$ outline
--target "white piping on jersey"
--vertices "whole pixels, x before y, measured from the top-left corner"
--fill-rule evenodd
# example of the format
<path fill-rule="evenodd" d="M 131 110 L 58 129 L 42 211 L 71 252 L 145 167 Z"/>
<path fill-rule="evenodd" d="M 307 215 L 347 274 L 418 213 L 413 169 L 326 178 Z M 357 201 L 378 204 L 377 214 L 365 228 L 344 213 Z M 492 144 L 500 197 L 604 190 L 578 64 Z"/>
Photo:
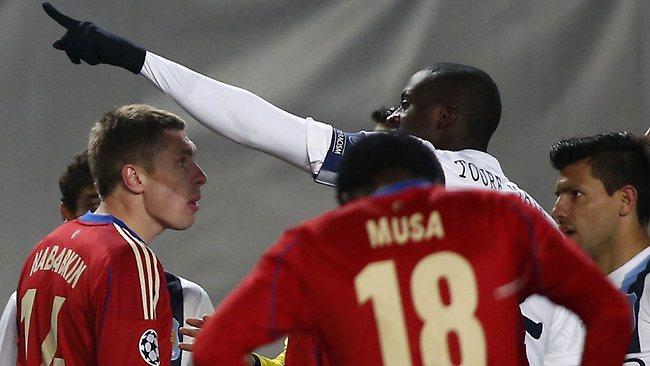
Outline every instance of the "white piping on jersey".
<path fill-rule="evenodd" d="M 144 255 L 144 260 L 146 268 L 147 278 L 147 284 L 149 292 L 148 294 L 149 298 L 149 299 L 153 299 L 153 291 L 154 291 L 153 287 L 153 283 L 151 267 L 151 261 L 149 256 L 148 255 Z M 149 307 L 149 314 L 153 314 L 154 312 L 153 307 L 152 309 L 153 301 L 150 301 L 148 305 Z M 145 249 L 145 254 L 147 254 L 146 251 Z"/>
<path fill-rule="evenodd" d="M 153 286 L 150 286 L 151 292 L 153 294 L 151 297 L 153 300 L 150 305 L 152 317 L 152 319 L 155 319 L 157 314 L 156 313 L 157 304 L 159 300 L 160 291 L 160 278 L 159 271 L 157 266 L 158 260 L 154 253 L 145 243 L 127 230 L 123 231 L 134 241 L 139 243 L 146 253 L 148 253 L 151 258 L 151 262 L 153 269 Z M 149 257 L 145 256 L 148 264 L 149 262 Z M 149 273 L 149 278 L 151 278 L 151 273 Z"/>
<path fill-rule="evenodd" d="M 154 319 L 156 316 L 156 309 L 159 298 L 160 292 L 160 278 L 158 269 L 157 264 L 157 259 L 155 255 L 151 249 L 147 246 L 144 247 L 150 252 L 150 253 L 153 258 L 154 276 L 154 290 L 153 307 L 153 311 Z"/>
<path fill-rule="evenodd" d="M 114 227 L 130 246 L 134 254 L 138 271 L 142 302 L 144 319 L 147 320 L 155 319 L 156 315 L 156 308 L 159 296 L 159 272 L 157 266 L 157 259 L 151 250 L 145 244 L 114 222 Z M 147 282 L 145 284 L 145 268 L 143 268 L 143 259 L 146 266 L 146 278 Z M 147 284 L 149 288 L 147 295 Z M 151 271 L 152 267 L 154 271 Z"/>

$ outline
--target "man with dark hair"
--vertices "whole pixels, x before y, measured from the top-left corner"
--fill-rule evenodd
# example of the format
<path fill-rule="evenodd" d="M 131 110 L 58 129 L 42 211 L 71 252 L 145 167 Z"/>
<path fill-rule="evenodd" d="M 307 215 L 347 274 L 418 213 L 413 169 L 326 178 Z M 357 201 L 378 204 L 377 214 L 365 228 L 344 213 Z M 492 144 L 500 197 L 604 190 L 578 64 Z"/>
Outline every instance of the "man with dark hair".
<path fill-rule="evenodd" d="M 101 202 L 95 213 L 89 212 L 75 220 L 66 222 L 38 243 L 25 262 L 18 286 L 18 365 L 78 364 L 89 365 L 171 365 L 172 306 L 166 286 L 167 280 L 161 264 L 146 243 L 167 228 L 182 230 L 192 225 L 200 197 L 200 188 L 206 181 L 206 177 L 193 159 L 197 149 L 184 132 L 185 123 L 178 116 L 144 105 L 128 105 L 107 113 L 91 130 L 87 159 L 100 190 Z"/>
<path fill-rule="evenodd" d="M 538 212 L 512 196 L 486 191 L 447 191 L 432 184 L 441 180 L 442 170 L 431 150 L 413 137 L 377 134 L 361 140 L 346 156 L 338 172 L 337 195 L 345 205 L 285 232 L 278 242 L 268 249 L 254 270 L 221 304 L 198 337 L 194 348 L 196 365 L 241 365 L 245 353 L 286 333 L 299 330 L 317 334 L 332 365 L 521 365 L 527 363 L 522 341 L 523 325 L 518 306 L 530 293 L 541 293 L 573 310 L 584 319 L 588 332 L 583 365 L 620 365 L 628 342 L 619 335 L 630 330 L 629 311 L 624 297 L 613 288 L 594 264 L 568 241 Z"/>
<path fill-rule="evenodd" d="M 99 204 L 99 198 L 93 184 L 93 179 L 89 169 L 86 152 L 78 154 L 74 157 L 73 161 L 68 164 L 65 170 L 59 179 L 59 185 L 61 196 L 60 210 L 62 221 L 74 220 L 79 216 L 88 211 L 94 211 Z M 12 292 L 0 319 L 0 365 L 16 365 L 17 361 L 17 343 L 18 337 L 16 325 L 16 315 L 17 311 L 16 300 L 16 292 Z"/>
<path fill-rule="evenodd" d="M 648 142 L 627 132 L 601 134 L 587 137 L 576 137 L 562 140 L 551 146 L 550 157 L 553 167 L 559 171 L 556 187 L 557 200 L 552 211 L 561 231 L 576 242 L 596 263 L 616 287 L 626 295 L 633 311 L 633 331 L 626 361 L 631 365 L 650 365 L 650 310 L 647 287 L 650 283 L 646 276 L 650 271 L 650 236 L 647 229 L 650 216 L 650 152 Z M 548 365 L 569 365 L 579 364 L 583 333 L 580 321 L 568 314 L 563 314 L 563 332 L 559 351 L 549 356 Z M 628 334 L 620 334 L 626 339 Z"/>
<path fill-rule="evenodd" d="M 61 193 L 60 212 L 63 221 L 73 220 L 82 215 L 88 211 L 94 211 L 98 206 L 100 202 L 99 196 L 94 186 L 94 182 L 90 170 L 86 151 L 75 156 L 74 160 L 67 166 L 65 171 L 61 176 L 59 180 L 59 188 Z"/>
<path fill-rule="evenodd" d="M 171 97 L 200 123 L 229 139 L 277 157 L 313 175 L 315 181 L 333 186 L 341 159 L 355 142 L 371 133 L 363 131 L 356 133 L 345 133 L 330 125 L 294 115 L 276 107 L 250 92 L 209 78 L 146 50 L 104 30 L 89 22 L 82 22 L 62 14 L 46 2 L 42 7 L 49 16 L 66 29 L 64 36 L 53 44 L 55 48 L 64 51 L 73 63 L 111 64 L 141 75 Z M 404 90 L 400 107 L 389 120 L 388 126 L 416 136 L 435 153 L 444 171 L 447 186 L 498 190 L 513 193 L 539 211 L 544 211 L 529 194 L 520 188 L 503 173 L 499 161 L 486 151 L 488 142 L 499 122 L 501 105 L 497 86 L 488 74 L 474 67 L 448 63 L 439 63 L 418 72 L 413 76 Z M 553 305 L 541 298 L 531 298 L 522 305 L 522 311 L 530 320 L 526 341 L 530 363 L 542 365 L 553 317 Z M 299 346 L 299 341 L 295 338 L 288 343 L 287 362 L 289 366 L 312 364 L 311 356 L 316 345 Z M 302 354 L 292 356 L 293 350 L 303 348 Z"/>
<path fill-rule="evenodd" d="M 388 119 L 391 125 L 395 125 L 412 134 L 430 142 L 439 149 L 457 151 L 455 150 L 473 149 L 479 151 L 487 151 L 488 144 L 499 123 L 501 114 L 501 103 L 498 88 L 490 76 L 479 68 L 451 63 L 436 63 L 414 74 L 403 91 L 399 108 Z"/>
<path fill-rule="evenodd" d="M 337 197 L 339 204 L 343 204 L 360 197 L 370 195 L 380 186 L 380 182 L 391 181 L 397 181 L 411 177 L 416 177 L 425 179 L 429 182 L 444 184 L 444 174 L 442 168 L 429 149 L 420 143 L 416 144 L 411 142 L 415 140 L 404 135 L 397 138 L 389 134 L 377 134 L 355 148 L 355 154 L 346 157 L 346 164 L 340 167 L 336 183 Z"/>

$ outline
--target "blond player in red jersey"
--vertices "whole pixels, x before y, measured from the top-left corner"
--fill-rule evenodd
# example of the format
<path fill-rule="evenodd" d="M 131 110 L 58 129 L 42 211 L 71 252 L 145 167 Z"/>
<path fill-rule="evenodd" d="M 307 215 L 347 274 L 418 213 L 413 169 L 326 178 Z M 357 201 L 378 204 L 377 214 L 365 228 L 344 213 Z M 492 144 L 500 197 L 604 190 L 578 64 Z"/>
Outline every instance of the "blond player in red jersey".
<path fill-rule="evenodd" d="M 172 315 L 163 267 L 147 244 L 166 228 L 184 230 L 193 224 L 200 197 L 200 188 L 206 181 L 206 177 L 194 160 L 196 148 L 184 131 L 185 123 L 174 114 L 143 105 L 127 105 L 107 113 L 91 130 L 89 145 L 89 162 L 102 202 L 94 213 L 88 213 L 75 220 L 66 222 L 38 243 L 25 262 L 18 286 L 18 319 L 19 324 L 18 365 L 169 365 L 171 358 L 171 336 Z"/>

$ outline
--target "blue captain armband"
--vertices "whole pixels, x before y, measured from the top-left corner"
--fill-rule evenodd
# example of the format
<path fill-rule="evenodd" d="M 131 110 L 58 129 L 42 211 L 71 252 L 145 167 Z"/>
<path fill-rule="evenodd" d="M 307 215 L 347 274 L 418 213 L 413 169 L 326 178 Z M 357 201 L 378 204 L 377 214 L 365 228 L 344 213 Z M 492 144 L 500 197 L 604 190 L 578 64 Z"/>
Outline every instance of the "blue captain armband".
<path fill-rule="evenodd" d="M 343 157 L 356 142 L 365 136 L 365 132 L 347 133 L 337 129 L 333 129 L 330 145 L 322 166 L 319 172 L 313 176 L 314 180 L 319 183 L 331 186 L 335 186 L 338 169 Z"/>

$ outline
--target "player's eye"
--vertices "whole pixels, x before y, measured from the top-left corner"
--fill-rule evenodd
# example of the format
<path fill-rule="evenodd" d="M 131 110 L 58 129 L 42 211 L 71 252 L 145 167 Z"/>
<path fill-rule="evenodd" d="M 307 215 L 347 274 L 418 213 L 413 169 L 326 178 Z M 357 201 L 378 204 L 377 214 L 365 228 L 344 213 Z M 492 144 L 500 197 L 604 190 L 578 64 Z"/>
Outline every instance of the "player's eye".
<path fill-rule="evenodd" d="M 582 191 L 575 189 L 574 189 L 570 191 L 572 197 L 575 198 L 579 198 L 585 195 L 584 194 Z"/>
<path fill-rule="evenodd" d="M 402 99 L 400 103 L 400 108 L 404 110 L 408 109 L 409 105 L 410 107 L 410 102 L 408 100 L 404 99 Z"/>
<path fill-rule="evenodd" d="M 177 165 L 178 165 L 182 167 L 184 167 L 186 163 L 186 158 L 182 158 L 177 161 Z"/>

